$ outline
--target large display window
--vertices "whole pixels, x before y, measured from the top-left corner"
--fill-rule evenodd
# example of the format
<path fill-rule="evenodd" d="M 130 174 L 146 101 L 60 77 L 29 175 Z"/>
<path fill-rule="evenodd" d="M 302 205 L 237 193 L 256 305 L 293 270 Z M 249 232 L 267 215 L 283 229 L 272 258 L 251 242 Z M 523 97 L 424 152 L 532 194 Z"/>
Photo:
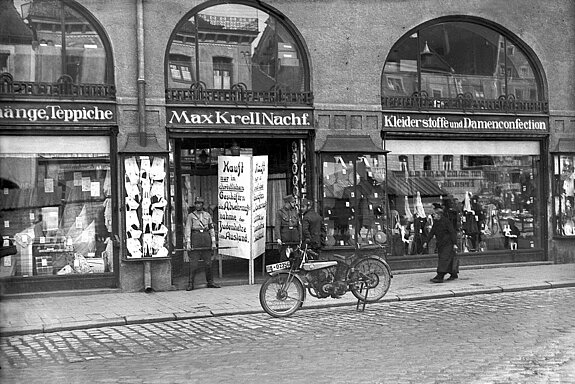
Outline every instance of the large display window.
<path fill-rule="evenodd" d="M 385 155 L 372 153 L 336 153 L 327 152 L 321 153 L 320 160 L 322 175 L 322 212 L 327 230 L 327 247 L 350 247 L 359 248 L 384 246 L 387 238 L 385 185 Z"/>
<path fill-rule="evenodd" d="M 460 249 L 464 252 L 483 252 L 497 250 L 514 250 L 537 249 L 542 247 L 541 208 L 540 143 L 527 141 L 458 141 L 436 140 L 386 140 L 386 149 L 390 150 L 388 190 L 390 196 L 392 240 L 392 254 L 396 256 L 417 254 L 436 253 L 432 243 L 424 249 L 423 244 L 433 223 L 432 216 L 433 203 L 443 204 L 446 208 L 446 213 L 459 233 Z M 409 159 L 410 169 L 406 170 L 401 161 L 402 156 Z M 444 159 L 449 156 L 449 163 Z"/>
<path fill-rule="evenodd" d="M 18 254 L 1 258 L 0 264 L 1 278 L 16 277 L 81 275 L 113 272 L 112 211 L 112 188 L 110 162 L 110 138 L 97 136 L 0 136 L 0 180 L 2 197 L 0 201 L 1 228 L 3 240 L 15 244 Z"/>

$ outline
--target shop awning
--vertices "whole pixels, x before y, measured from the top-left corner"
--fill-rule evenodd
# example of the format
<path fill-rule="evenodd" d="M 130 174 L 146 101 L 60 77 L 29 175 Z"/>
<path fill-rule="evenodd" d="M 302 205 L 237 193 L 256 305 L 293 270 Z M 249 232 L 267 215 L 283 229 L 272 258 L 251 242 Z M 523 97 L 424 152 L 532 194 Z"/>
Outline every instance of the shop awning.
<path fill-rule="evenodd" d="M 421 197 L 434 197 L 445 196 L 449 194 L 449 192 L 439 187 L 433 179 L 424 177 L 418 177 L 400 178 L 390 175 L 387 182 L 388 194 L 398 196 L 407 196 L 409 197 L 416 196 L 417 192 L 421 193 Z"/>
<path fill-rule="evenodd" d="M 358 136 L 360 135 L 328 135 L 324 143 L 319 152 L 353 153 L 369 154 L 370 153 L 379 153 L 383 154 L 389 152 L 374 143 L 370 136 L 366 135 Z"/>

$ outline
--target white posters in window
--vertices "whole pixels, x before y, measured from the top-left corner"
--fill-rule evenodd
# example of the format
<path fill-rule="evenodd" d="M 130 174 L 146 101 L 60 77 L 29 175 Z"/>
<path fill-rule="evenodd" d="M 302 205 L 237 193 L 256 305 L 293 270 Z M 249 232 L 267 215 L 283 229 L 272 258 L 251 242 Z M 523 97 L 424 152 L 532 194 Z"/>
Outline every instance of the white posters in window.
<path fill-rule="evenodd" d="M 267 156 L 218 156 L 218 221 L 216 231 L 218 235 L 220 249 L 219 254 L 253 260 L 265 252 L 266 231 L 267 181 Z"/>

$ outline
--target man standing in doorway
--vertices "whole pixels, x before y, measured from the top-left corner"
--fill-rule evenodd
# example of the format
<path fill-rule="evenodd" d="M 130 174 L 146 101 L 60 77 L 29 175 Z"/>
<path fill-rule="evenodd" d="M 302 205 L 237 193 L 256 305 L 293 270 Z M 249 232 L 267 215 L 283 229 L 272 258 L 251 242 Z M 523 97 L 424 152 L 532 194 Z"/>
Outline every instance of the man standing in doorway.
<path fill-rule="evenodd" d="M 284 206 L 277 211 L 274 232 L 277 242 L 280 246 L 280 261 L 285 261 L 289 257 L 286 253 L 288 247 L 292 247 L 296 244 L 299 244 L 301 240 L 301 228 L 299 216 L 296 206 L 295 198 L 291 195 L 283 197 Z"/>
<path fill-rule="evenodd" d="M 195 276 L 197 272 L 198 262 L 203 261 L 208 288 L 220 288 L 220 286 L 214 283 L 213 277 L 212 264 L 213 257 L 216 246 L 215 231 L 211 215 L 204 210 L 204 199 L 198 196 L 195 200 L 195 210 L 188 215 L 185 228 L 185 234 L 186 248 L 190 254 L 190 260 L 191 276 L 187 290 L 193 290 Z"/>

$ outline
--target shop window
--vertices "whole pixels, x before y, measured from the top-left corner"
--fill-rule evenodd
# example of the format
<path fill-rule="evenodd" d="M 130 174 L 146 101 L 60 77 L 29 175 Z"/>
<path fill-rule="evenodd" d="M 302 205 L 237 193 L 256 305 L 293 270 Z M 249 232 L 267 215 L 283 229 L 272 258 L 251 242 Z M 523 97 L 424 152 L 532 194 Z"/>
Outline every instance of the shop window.
<path fill-rule="evenodd" d="M 435 98 L 456 98 L 460 95 L 468 95 L 475 99 L 497 99 L 502 96 L 513 95 L 513 89 L 520 88 L 525 89 L 530 88 L 541 89 L 541 79 L 537 77 L 533 62 L 515 42 L 511 36 L 506 36 L 479 21 L 447 21 L 443 20 L 428 23 L 407 34 L 393 46 L 385 63 L 381 89 L 383 97 L 409 96 L 422 94 Z M 539 92 L 523 96 L 529 96 L 531 101 L 539 101 Z M 433 108 L 445 108 L 446 104 L 435 103 Z M 524 68 L 519 72 L 514 68 Z"/>
<path fill-rule="evenodd" d="M 110 169 L 110 148 L 109 137 L 71 136 L 62 137 L 50 136 L 0 136 L 0 179 L 3 197 L 0 201 L 1 226 L 2 236 L 17 245 L 18 254 L 2 259 L 0 266 L 1 278 L 17 276 L 24 277 L 52 275 L 61 276 L 113 272 L 112 221 L 112 187 Z"/>
<path fill-rule="evenodd" d="M 277 17 L 266 9 L 240 4 L 219 4 L 202 9 L 188 16 L 173 33 L 172 41 L 169 50 L 170 56 L 184 54 L 190 56 L 190 71 L 193 79 L 206 89 L 232 89 L 236 84 L 249 91 L 266 92 L 280 90 L 284 92 L 305 92 L 309 90 L 307 68 L 303 59 L 303 51 L 283 17 Z M 170 62 L 167 86 L 171 88 L 184 86 L 172 76 L 173 66 Z"/>
<path fill-rule="evenodd" d="M 24 3 L 17 8 L 12 1 L 2 3 L 0 19 L 12 25 L 14 33 L 7 42 L 1 43 L 13 52 L 13 59 L 5 64 L 0 63 L 4 72 L 9 72 L 14 81 L 57 83 L 62 76 L 68 76 L 76 84 L 105 84 L 112 83 L 111 55 L 102 31 L 94 20 L 81 10 L 80 6 L 71 2 L 55 0 L 36 0 Z"/>
<path fill-rule="evenodd" d="M 388 178 L 389 203 L 391 208 L 392 254 L 396 256 L 432 253 L 436 252 L 434 244 L 430 243 L 429 248 L 423 249 L 423 243 L 432 224 L 430 217 L 434 203 L 445 203 L 452 210 L 450 216 L 459 233 L 460 249 L 464 252 L 485 252 L 497 250 L 532 250 L 542 248 L 542 226 L 540 150 L 540 142 L 522 142 L 521 147 L 510 141 L 474 141 L 420 140 L 386 140 L 386 148 L 393 153 L 402 153 L 405 157 L 417 156 L 413 148 L 430 154 L 432 163 L 443 163 L 443 170 L 432 172 L 411 172 L 407 177 L 402 171 L 394 171 Z M 573 155 L 556 157 L 556 203 L 557 221 L 567 223 L 566 228 L 570 230 L 574 212 L 567 207 L 573 207 L 573 178 L 569 179 L 568 175 L 573 176 Z M 516 240 L 509 236 L 512 224 L 518 228 L 520 233 Z M 563 183 L 566 179 L 565 187 L 571 186 L 570 192 L 565 192 Z M 454 162 L 462 164 L 461 169 L 454 166 Z M 571 217 L 562 213 L 568 211 Z"/>
<path fill-rule="evenodd" d="M 321 159 L 323 183 L 322 212 L 327 229 L 327 246 L 342 246 L 363 247 L 376 246 L 385 242 L 385 234 L 386 228 L 384 211 L 385 203 L 385 156 L 376 154 L 345 154 L 321 153 Z"/>
<path fill-rule="evenodd" d="M 553 155 L 553 187 L 552 187 L 554 211 L 554 234 L 558 236 L 575 236 L 575 153 L 559 153 Z"/>

